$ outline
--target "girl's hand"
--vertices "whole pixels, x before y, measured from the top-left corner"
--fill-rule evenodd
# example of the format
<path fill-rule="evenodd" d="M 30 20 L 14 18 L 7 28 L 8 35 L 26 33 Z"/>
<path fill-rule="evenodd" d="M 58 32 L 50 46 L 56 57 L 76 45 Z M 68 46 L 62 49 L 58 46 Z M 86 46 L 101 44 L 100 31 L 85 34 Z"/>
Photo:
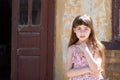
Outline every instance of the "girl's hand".
<path fill-rule="evenodd" d="M 100 73 L 104 70 L 101 69 L 97 72 L 92 72 L 94 71 L 90 70 L 90 67 L 88 71 L 90 74 L 102 74 Z"/>
<path fill-rule="evenodd" d="M 92 74 L 96 74 L 94 72 L 90 70 L 90 69 L 89 67 L 88 73 Z"/>
<path fill-rule="evenodd" d="M 83 52 L 89 51 L 89 49 L 86 42 L 82 42 L 79 46 L 80 50 Z"/>

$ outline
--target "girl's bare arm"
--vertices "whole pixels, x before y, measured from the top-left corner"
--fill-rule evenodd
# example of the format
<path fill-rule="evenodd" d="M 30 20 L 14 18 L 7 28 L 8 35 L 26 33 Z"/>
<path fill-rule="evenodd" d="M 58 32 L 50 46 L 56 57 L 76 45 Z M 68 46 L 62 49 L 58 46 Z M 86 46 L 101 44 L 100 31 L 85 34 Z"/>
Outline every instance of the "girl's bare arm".
<path fill-rule="evenodd" d="M 82 43 L 80 46 L 80 48 L 84 53 L 90 68 L 94 73 L 100 73 L 101 69 L 101 66 L 102 60 L 99 54 L 99 51 L 96 51 L 96 57 L 94 58 L 86 43 Z"/>

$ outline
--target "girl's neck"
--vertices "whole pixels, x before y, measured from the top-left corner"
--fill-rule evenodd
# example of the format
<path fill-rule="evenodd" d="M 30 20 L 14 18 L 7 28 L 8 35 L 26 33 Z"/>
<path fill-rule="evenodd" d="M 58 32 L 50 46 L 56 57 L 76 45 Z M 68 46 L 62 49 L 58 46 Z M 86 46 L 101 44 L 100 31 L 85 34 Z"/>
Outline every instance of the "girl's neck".
<path fill-rule="evenodd" d="M 84 42 L 89 46 L 91 46 L 91 45 L 87 40 L 85 41 L 78 41 L 74 44 L 79 45 Z"/>
<path fill-rule="evenodd" d="M 80 41 L 80 40 L 75 43 L 78 45 L 79 45 L 84 42 L 87 43 L 87 41 Z"/>

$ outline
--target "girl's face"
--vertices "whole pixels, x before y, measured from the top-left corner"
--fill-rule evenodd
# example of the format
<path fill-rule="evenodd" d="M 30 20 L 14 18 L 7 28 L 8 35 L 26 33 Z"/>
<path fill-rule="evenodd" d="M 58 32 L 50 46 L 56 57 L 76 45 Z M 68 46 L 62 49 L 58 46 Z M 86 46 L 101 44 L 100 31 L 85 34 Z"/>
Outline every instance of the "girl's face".
<path fill-rule="evenodd" d="M 88 27 L 84 25 L 80 25 L 75 28 L 73 28 L 74 31 L 76 35 L 80 42 L 81 41 L 86 41 L 88 38 L 91 32 L 91 29 Z"/>

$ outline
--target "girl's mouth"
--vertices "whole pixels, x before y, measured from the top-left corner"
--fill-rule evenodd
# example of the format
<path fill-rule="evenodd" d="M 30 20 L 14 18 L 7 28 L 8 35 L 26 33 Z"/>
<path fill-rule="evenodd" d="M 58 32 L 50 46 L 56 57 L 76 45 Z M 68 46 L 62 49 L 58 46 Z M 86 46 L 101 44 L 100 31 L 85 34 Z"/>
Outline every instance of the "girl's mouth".
<path fill-rule="evenodd" d="M 84 38 L 86 36 L 80 36 L 80 38 Z"/>

